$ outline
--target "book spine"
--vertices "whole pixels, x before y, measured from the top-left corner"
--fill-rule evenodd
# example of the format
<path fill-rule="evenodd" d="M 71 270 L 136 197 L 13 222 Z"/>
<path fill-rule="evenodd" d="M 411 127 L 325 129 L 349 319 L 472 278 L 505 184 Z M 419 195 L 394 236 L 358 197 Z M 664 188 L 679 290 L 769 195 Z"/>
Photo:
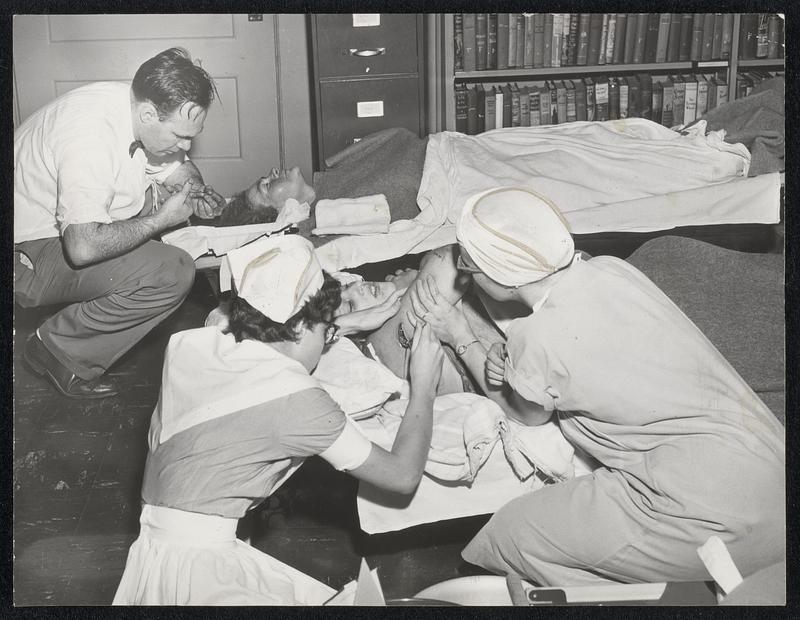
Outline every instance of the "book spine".
<path fill-rule="evenodd" d="M 638 80 L 635 76 L 628 77 L 628 113 L 629 117 L 640 117 L 640 92 Z"/>
<path fill-rule="evenodd" d="M 497 13 L 497 52 L 496 61 L 497 69 L 502 70 L 508 69 L 510 33 L 509 30 L 509 13 Z"/>
<path fill-rule="evenodd" d="M 701 118 L 708 110 L 708 99 L 709 85 L 707 81 L 703 76 L 699 75 L 697 78 L 697 118 Z"/>
<path fill-rule="evenodd" d="M 495 110 L 496 102 L 496 93 L 494 87 L 488 88 L 485 93 L 485 129 L 487 130 L 494 129 L 496 125 L 496 114 Z"/>
<path fill-rule="evenodd" d="M 495 92 L 495 128 L 503 128 L 503 111 L 505 103 L 505 96 L 503 91 L 501 87 L 498 87 Z"/>
<path fill-rule="evenodd" d="M 693 14 L 691 46 L 689 59 L 693 61 L 698 61 L 701 59 L 703 35 L 704 15 L 700 13 Z"/>
<path fill-rule="evenodd" d="M 703 28 L 703 35 L 702 40 L 701 55 L 700 59 L 704 61 L 710 60 L 712 56 L 713 44 L 714 22 L 714 13 L 704 13 Z"/>
<path fill-rule="evenodd" d="M 462 13 L 463 25 L 463 41 L 464 45 L 463 50 L 463 65 L 464 71 L 476 71 L 476 15 L 472 13 Z"/>
<path fill-rule="evenodd" d="M 526 27 L 526 19 L 525 15 L 521 13 L 516 13 L 516 67 L 520 68 L 525 66 L 524 61 L 526 42 L 526 35 L 525 31 Z"/>
<path fill-rule="evenodd" d="M 586 90 L 586 107 L 587 121 L 592 121 L 596 120 L 596 110 L 595 87 L 594 81 L 590 78 L 585 78 Z"/>
<path fill-rule="evenodd" d="M 616 120 L 620 118 L 620 99 L 619 82 L 617 78 L 613 77 L 609 79 L 608 97 L 609 101 L 609 120 Z"/>
<path fill-rule="evenodd" d="M 606 52 L 608 33 L 608 20 L 609 14 L 602 14 L 601 31 L 598 53 L 597 64 L 603 66 L 606 62 Z"/>
<path fill-rule="evenodd" d="M 667 61 L 667 52 L 669 39 L 670 27 L 672 19 L 672 14 L 668 13 L 660 13 L 655 54 L 655 63 L 662 63 Z"/>
<path fill-rule="evenodd" d="M 684 115 L 683 122 L 686 124 L 690 123 L 696 120 L 697 106 L 697 98 L 698 84 L 691 77 L 686 79 L 684 93 Z"/>
<path fill-rule="evenodd" d="M 756 58 L 767 58 L 769 51 L 769 21 L 770 15 L 767 13 L 759 13 L 757 19 L 758 19 L 756 53 Z"/>
<path fill-rule="evenodd" d="M 552 67 L 552 48 L 553 26 L 553 14 L 548 13 L 543 16 L 544 23 L 543 28 L 542 59 L 542 67 Z"/>
<path fill-rule="evenodd" d="M 520 125 L 524 127 L 530 126 L 530 106 L 529 87 L 526 86 L 519 89 Z"/>
<path fill-rule="evenodd" d="M 567 55 L 567 45 L 566 40 L 569 35 L 569 13 L 557 13 L 553 20 L 553 67 L 562 67 L 566 63 Z"/>
<path fill-rule="evenodd" d="M 648 13 L 646 38 L 645 42 L 644 63 L 651 63 L 655 62 L 657 44 L 658 40 L 660 17 L 660 13 Z"/>
<path fill-rule="evenodd" d="M 666 62 L 677 62 L 679 57 L 681 23 L 681 14 L 677 13 L 671 13 L 670 18 L 669 33 L 668 38 Z"/>
<path fill-rule="evenodd" d="M 552 15 L 553 22 L 550 58 L 551 59 L 550 66 L 555 67 L 561 67 L 561 46 L 563 23 L 563 14 L 558 13 Z"/>
<path fill-rule="evenodd" d="M 722 37 L 724 17 L 722 13 L 714 13 L 713 29 L 711 59 L 717 60 L 722 58 L 721 49 L 722 51 Z"/>
<path fill-rule="evenodd" d="M 467 133 L 468 96 L 466 86 L 462 84 L 458 84 L 455 88 L 455 128 L 457 132 L 463 133 Z"/>
<path fill-rule="evenodd" d="M 512 96 L 510 87 L 507 85 L 501 87 L 503 96 L 502 113 L 502 127 L 511 127 L 512 115 Z"/>
<path fill-rule="evenodd" d="M 461 13 L 455 13 L 453 17 L 454 43 L 454 71 L 461 71 L 464 69 L 463 58 L 463 18 Z"/>
<path fill-rule="evenodd" d="M 652 120 L 661 125 L 662 117 L 663 89 L 661 81 L 656 81 L 653 83 L 652 96 Z"/>
<path fill-rule="evenodd" d="M 647 73 L 638 75 L 639 87 L 639 114 L 641 118 L 652 119 L 652 108 L 653 104 L 652 97 L 652 91 L 653 89 L 651 76 Z"/>
<path fill-rule="evenodd" d="M 716 101 L 717 83 L 716 78 L 712 77 L 708 81 L 708 104 L 707 109 L 710 110 L 714 109 L 717 106 Z"/>
<path fill-rule="evenodd" d="M 543 67 L 544 42 L 545 34 L 545 16 L 541 13 L 535 13 L 533 20 L 534 25 L 533 30 L 533 68 L 539 68 Z"/>
<path fill-rule="evenodd" d="M 475 70 L 486 70 L 488 26 L 488 14 L 484 13 L 478 13 L 475 17 L 476 63 Z"/>
<path fill-rule="evenodd" d="M 551 103 L 549 86 L 545 83 L 540 90 L 540 94 L 539 101 L 541 125 L 548 125 L 552 123 Z"/>
<path fill-rule="evenodd" d="M 570 16 L 570 20 L 568 42 L 568 59 L 567 66 L 577 66 L 577 52 L 579 40 L 579 29 L 580 15 L 573 12 Z"/>
<path fill-rule="evenodd" d="M 617 13 L 612 13 L 608 15 L 608 22 L 605 52 L 605 64 L 612 64 L 614 61 L 614 51 L 616 39 L 616 33 Z"/>
<path fill-rule="evenodd" d="M 576 121 L 587 121 L 586 94 L 586 87 L 582 79 L 579 78 L 574 81 L 575 96 L 576 102 Z"/>
<path fill-rule="evenodd" d="M 517 127 L 521 126 L 521 106 L 519 89 L 517 85 L 513 85 L 510 90 L 511 96 L 511 127 Z"/>
<path fill-rule="evenodd" d="M 609 119 L 609 84 L 607 79 L 603 77 L 597 79 L 595 86 L 595 117 L 597 121 L 605 121 Z"/>
<path fill-rule="evenodd" d="M 568 66 L 570 23 L 570 13 L 562 13 L 561 45 L 560 50 L 560 66 Z"/>
<path fill-rule="evenodd" d="M 613 64 L 620 64 L 624 62 L 628 19 L 628 13 L 618 13 L 613 55 Z"/>
<path fill-rule="evenodd" d="M 781 28 L 780 17 L 776 14 L 770 14 L 768 22 L 768 51 L 767 58 L 774 59 L 780 58 L 779 51 L 782 47 L 781 35 Z"/>
<path fill-rule="evenodd" d="M 664 82 L 662 98 L 662 107 L 661 124 L 666 127 L 672 127 L 674 124 L 673 108 L 674 98 L 674 87 L 671 81 Z"/>
<path fill-rule="evenodd" d="M 619 83 L 620 104 L 619 105 L 619 118 L 623 119 L 628 117 L 629 87 L 625 78 L 620 78 Z"/>
<path fill-rule="evenodd" d="M 566 88 L 566 122 L 573 122 L 577 120 L 576 103 L 576 94 L 574 84 L 570 79 L 565 82 Z"/>
<path fill-rule="evenodd" d="M 734 17 L 732 13 L 725 13 L 723 16 L 723 24 L 722 33 L 721 50 L 720 55 L 721 59 L 729 59 L 731 56 L 733 32 L 733 19 Z"/>
<path fill-rule="evenodd" d="M 516 52 L 517 38 L 517 29 L 516 25 L 517 15 L 516 13 L 508 13 L 508 46 L 507 55 L 508 53 L 507 64 L 508 68 L 516 68 L 517 66 Z"/>
<path fill-rule="evenodd" d="M 481 84 L 475 85 L 477 104 L 477 133 L 479 134 L 484 132 L 486 128 L 485 125 L 485 90 Z"/>
<path fill-rule="evenodd" d="M 557 100 L 557 115 L 558 123 L 565 123 L 567 120 L 567 93 L 565 81 L 561 81 L 556 84 Z"/>
<path fill-rule="evenodd" d="M 587 64 L 589 40 L 589 30 L 591 18 L 591 15 L 583 13 L 579 18 L 578 33 L 577 53 L 576 64 L 580 66 L 584 66 Z"/>
<path fill-rule="evenodd" d="M 534 41 L 535 37 L 534 22 L 534 14 L 524 13 L 525 20 L 524 55 L 524 61 L 523 66 L 526 68 L 534 68 Z"/>
<path fill-rule="evenodd" d="M 594 66 L 598 65 L 600 46 L 602 34 L 602 19 L 603 15 L 598 13 L 590 13 L 589 30 L 587 44 L 586 61 L 585 65 Z"/>
<path fill-rule="evenodd" d="M 723 79 L 719 79 L 716 90 L 716 106 L 719 106 L 728 102 L 729 95 L 728 86 L 727 82 Z"/>
<path fill-rule="evenodd" d="M 470 135 L 476 135 L 478 132 L 477 107 L 477 90 L 475 86 L 471 86 L 467 88 L 467 134 Z"/>
<path fill-rule="evenodd" d="M 487 53 L 486 68 L 490 70 L 498 68 L 497 61 L 497 39 L 498 35 L 497 31 L 498 25 L 498 13 L 489 13 L 487 16 Z"/>
<path fill-rule="evenodd" d="M 676 80 L 674 83 L 673 108 L 673 121 L 675 125 L 684 125 L 685 90 L 685 82 Z"/>
<path fill-rule="evenodd" d="M 693 14 L 689 13 L 682 13 L 681 16 L 678 61 L 683 62 L 690 60 L 691 50 L 691 46 L 693 38 Z M 671 103 L 670 105 L 670 116 L 671 114 Z"/>
<path fill-rule="evenodd" d="M 644 62 L 645 45 L 648 29 L 648 14 L 644 13 L 637 14 L 636 29 L 634 40 L 634 45 L 632 63 L 636 64 L 640 64 Z"/>
<path fill-rule="evenodd" d="M 530 126 L 538 126 L 542 124 L 540 110 L 540 90 L 537 86 L 532 86 L 529 92 L 530 123 Z"/>
<path fill-rule="evenodd" d="M 549 89 L 550 99 L 551 121 L 552 125 L 553 124 L 564 122 L 558 118 L 558 109 L 557 88 L 555 82 L 551 81 L 547 83 Z"/>
<path fill-rule="evenodd" d="M 756 49 L 757 25 L 757 14 L 751 13 L 744 13 L 741 15 L 740 34 L 740 43 L 739 50 L 741 59 L 751 59 L 755 58 Z"/>

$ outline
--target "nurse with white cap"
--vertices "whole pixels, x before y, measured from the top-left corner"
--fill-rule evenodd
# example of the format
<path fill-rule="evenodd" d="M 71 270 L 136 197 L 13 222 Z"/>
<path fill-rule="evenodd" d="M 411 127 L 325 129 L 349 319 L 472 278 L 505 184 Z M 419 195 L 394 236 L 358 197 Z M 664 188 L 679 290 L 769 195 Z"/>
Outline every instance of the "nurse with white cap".
<path fill-rule="evenodd" d="M 296 235 L 262 239 L 227 254 L 224 265 L 235 286 L 227 332 L 213 326 L 179 332 L 171 337 L 165 356 L 161 389 L 149 432 L 149 451 L 144 471 L 140 536 L 133 544 L 113 603 L 124 605 L 200 605 L 321 604 L 334 593 L 330 588 L 235 539 L 238 519 L 269 496 L 308 456 L 319 455 L 335 467 L 381 488 L 411 494 L 420 480 L 430 445 L 433 401 L 443 358 L 442 348 L 427 325 L 417 325 L 411 351 L 409 405 L 390 452 L 372 443 L 359 431 L 311 375 L 326 345 L 336 340 L 336 326 L 330 321 L 340 302 L 340 284 L 321 270 L 310 242 Z"/>
<path fill-rule="evenodd" d="M 472 273 L 473 282 L 494 299 L 520 302 L 531 310 L 527 316 L 514 320 L 506 331 L 506 348 L 493 348 L 486 359 L 484 382 L 490 391 L 513 391 L 518 418 L 531 425 L 542 424 L 555 416 L 566 439 L 602 464 L 592 473 L 515 499 L 498 511 L 461 553 L 465 560 L 501 574 L 515 573 L 547 586 L 588 585 L 606 582 L 650 582 L 712 579 L 696 551 L 713 535 L 722 539 L 743 576 L 780 561 L 785 553 L 785 446 L 781 424 L 721 354 L 675 304 L 643 274 L 623 260 L 605 255 L 581 261 L 558 209 L 547 198 L 524 188 L 499 188 L 475 196 L 465 205 L 457 225 L 461 269 Z M 433 289 L 416 291 L 419 312 L 446 342 L 458 329 L 437 319 L 452 312 Z"/>

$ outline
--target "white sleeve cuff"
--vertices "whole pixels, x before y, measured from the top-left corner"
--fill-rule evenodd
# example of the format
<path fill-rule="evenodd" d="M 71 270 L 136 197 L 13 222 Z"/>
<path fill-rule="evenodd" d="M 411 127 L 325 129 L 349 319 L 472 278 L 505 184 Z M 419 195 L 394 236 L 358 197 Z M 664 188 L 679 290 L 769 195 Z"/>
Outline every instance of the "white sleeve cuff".
<path fill-rule="evenodd" d="M 340 471 L 350 471 L 362 465 L 367 459 L 372 449 L 372 443 L 350 419 L 346 417 L 346 423 L 342 432 L 332 445 L 319 455 L 328 462 L 336 469 Z"/>

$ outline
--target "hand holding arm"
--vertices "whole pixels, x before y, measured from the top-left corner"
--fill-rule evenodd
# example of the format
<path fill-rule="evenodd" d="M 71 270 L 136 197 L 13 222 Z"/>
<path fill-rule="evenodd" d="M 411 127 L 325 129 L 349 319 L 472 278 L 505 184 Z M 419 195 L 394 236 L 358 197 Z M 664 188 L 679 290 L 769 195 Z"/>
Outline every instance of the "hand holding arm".
<path fill-rule="evenodd" d="M 390 453 L 374 444 L 367 460 L 360 466 L 351 471 L 352 475 L 384 489 L 406 494 L 413 493 L 423 473 L 431 441 L 433 404 L 436 386 L 440 378 L 444 352 L 428 325 L 419 324 L 415 329 L 411 349 L 410 381 L 411 392 L 408 404 Z"/>
<path fill-rule="evenodd" d="M 335 322 L 339 328 L 339 334 L 343 336 L 351 335 L 355 333 L 372 331 L 378 328 L 397 313 L 400 307 L 400 302 L 403 291 L 397 291 L 393 292 L 385 301 L 378 305 L 367 309 L 349 313 L 336 318 Z"/>

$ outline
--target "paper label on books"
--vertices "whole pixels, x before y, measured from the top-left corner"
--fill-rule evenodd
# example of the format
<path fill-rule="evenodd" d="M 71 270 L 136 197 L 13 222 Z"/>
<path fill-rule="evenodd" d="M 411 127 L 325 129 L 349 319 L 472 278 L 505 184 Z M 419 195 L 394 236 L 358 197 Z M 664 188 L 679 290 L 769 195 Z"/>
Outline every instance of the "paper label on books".
<path fill-rule="evenodd" d="M 357 102 L 357 118 L 374 117 L 382 117 L 384 114 L 384 102 L 380 100 L 378 101 L 369 101 Z"/>
<path fill-rule="evenodd" d="M 352 14 L 352 23 L 353 27 L 365 27 L 380 26 L 380 14 Z"/>
<path fill-rule="evenodd" d="M 595 100 L 597 104 L 608 103 L 608 83 L 597 83 L 595 86 Z"/>

